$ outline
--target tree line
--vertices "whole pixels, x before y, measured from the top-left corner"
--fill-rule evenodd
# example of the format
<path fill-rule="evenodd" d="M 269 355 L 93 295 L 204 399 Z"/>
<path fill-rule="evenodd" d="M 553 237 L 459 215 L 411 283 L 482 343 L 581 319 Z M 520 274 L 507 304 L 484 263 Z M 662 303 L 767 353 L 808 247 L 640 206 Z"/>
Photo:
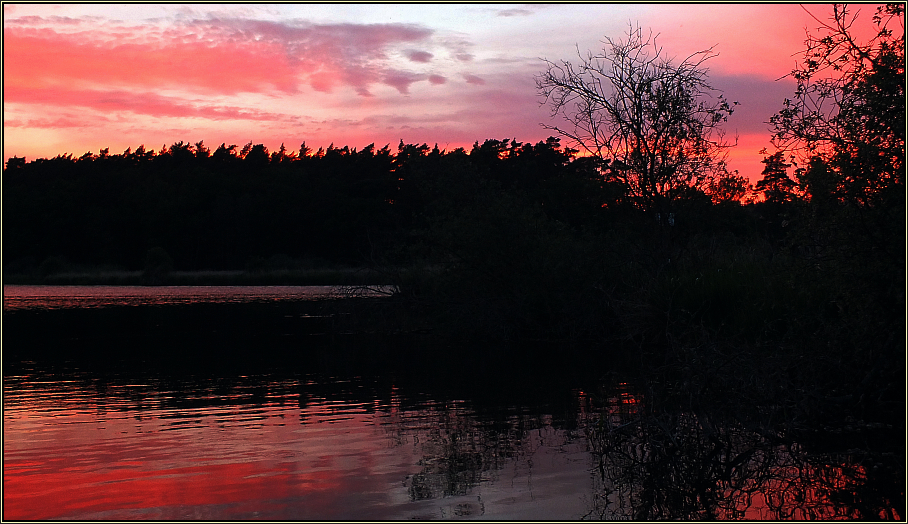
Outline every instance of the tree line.
<path fill-rule="evenodd" d="M 29 161 L 14 156 L 7 161 L 3 179 L 5 266 L 27 267 L 57 256 L 76 264 L 111 264 L 130 269 L 140 268 L 147 251 L 158 246 L 167 252 L 179 269 L 241 269 L 256 259 L 278 256 L 337 264 L 363 264 L 375 250 L 419 225 L 422 215 L 446 192 L 454 194 L 471 178 L 482 177 L 508 188 L 531 191 L 555 213 L 570 214 L 567 191 L 584 201 L 597 198 L 583 193 L 594 184 L 591 173 L 555 140 L 527 145 L 513 140 L 488 140 L 468 152 L 461 148 L 452 151 L 401 142 L 396 151 L 371 145 L 358 150 L 347 147 L 312 150 L 303 143 L 298 151 L 269 151 L 263 144 L 248 144 L 241 149 L 223 144 L 212 151 L 202 143 L 178 142 L 154 152 L 141 146 L 111 155 L 106 148 L 98 154 L 66 155 Z M 558 183 L 579 186 L 550 191 Z M 440 187 L 445 176 L 451 188 Z"/>
<path fill-rule="evenodd" d="M 193 144 L 180 141 L 156 151 L 141 146 L 113 155 L 106 149 L 77 157 L 70 154 L 32 160 L 14 156 L 6 162 L 3 181 L 5 267 L 16 271 L 53 259 L 73 264 L 116 266 L 139 270 L 150 248 L 163 248 L 179 269 L 241 269 L 258 260 L 275 257 L 335 264 L 360 264 L 427 224 L 427 218 L 479 188 L 515 196 L 538 208 L 545 216 L 574 228 L 591 227 L 606 214 L 636 209 L 626 186 L 616 179 L 605 175 L 596 160 L 563 147 L 555 137 L 535 144 L 493 139 L 475 143 L 471 150 L 440 151 L 437 146 L 399 143 L 396 151 L 386 147 L 309 149 L 304 142 L 296 152 L 283 147 L 271 153 L 263 144 L 225 145 L 210 150 L 202 140 Z M 691 191 L 686 199 L 706 204 L 741 197 L 741 193 Z"/>

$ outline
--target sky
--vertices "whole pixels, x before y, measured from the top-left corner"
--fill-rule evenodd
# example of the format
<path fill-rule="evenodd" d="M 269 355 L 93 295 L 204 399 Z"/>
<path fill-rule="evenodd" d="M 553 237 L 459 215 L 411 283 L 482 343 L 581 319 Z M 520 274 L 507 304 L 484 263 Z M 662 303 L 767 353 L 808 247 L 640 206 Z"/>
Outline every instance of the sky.
<path fill-rule="evenodd" d="M 557 125 L 536 89 L 535 77 L 546 69 L 542 59 L 578 61 L 578 52 L 601 51 L 605 37 L 622 38 L 631 23 L 653 31 L 666 54 L 680 58 L 713 46 L 718 55 L 707 62 L 711 84 L 738 105 L 725 126 L 726 136 L 738 142 L 729 155 L 729 167 L 754 181 L 760 179 L 762 148 L 772 150 L 768 120 L 795 91 L 794 81 L 783 77 L 793 69 L 804 46 L 805 31 L 828 19 L 832 6 L 822 4 L 587 4 L 44 4 L 9 4 L 3 7 L 3 157 L 49 158 L 66 152 L 76 156 L 109 148 L 111 155 L 141 145 L 157 150 L 179 141 L 208 145 L 262 143 L 274 151 L 282 145 L 296 151 L 302 142 L 314 149 L 331 145 L 356 147 L 425 143 L 449 150 L 493 138 L 535 143 L 554 134 L 541 124 Z M 864 5 L 858 20 L 869 26 L 874 6 Z"/>

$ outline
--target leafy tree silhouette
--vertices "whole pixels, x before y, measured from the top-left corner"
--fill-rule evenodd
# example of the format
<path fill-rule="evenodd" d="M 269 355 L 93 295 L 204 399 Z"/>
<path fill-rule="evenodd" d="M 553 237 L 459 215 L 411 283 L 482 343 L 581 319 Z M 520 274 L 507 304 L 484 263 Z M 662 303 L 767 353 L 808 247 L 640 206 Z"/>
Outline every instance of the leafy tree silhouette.
<path fill-rule="evenodd" d="M 733 173 L 727 172 L 718 176 L 710 182 L 708 191 L 715 203 L 740 202 L 748 193 L 751 188 L 748 183 L 746 178 L 740 175 L 736 172 Z"/>
<path fill-rule="evenodd" d="M 766 157 L 761 161 L 765 166 L 761 174 L 763 178 L 757 182 L 754 188 L 756 191 L 763 192 L 767 200 L 773 202 L 786 202 L 792 200 L 797 184 L 788 176 L 788 170 L 792 165 L 786 162 L 784 157 L 784 153 L 780 151 Z"/>
<path fill-rule="evenodd" d="M 266 166 L 270 160 L 269 150 L 262 144 L 256 144 L 249 149 L 243 156 L 244 163 L 254 169 L 260 169 Z"/>
<path fill-rule="evenodd" d="M 5 169 L 5 173 L 10 173 L 17 170 L 21 170 L 25 168 L 26 164 L 26 157 L 20 157 L 12 156 L 7 160 Z"/>
<path fill-rule="evenodd" d="M 222 143 L 211 156 L 212 160 L 219 164 L 223 164 L 237 159 L 237 155 L 236 151 L 237 145 L 233 144 L 227 147 L 225 143 Z"/>
<path fill-rule="evenodd" d="M 211 153 L 209 149 L 204 145 L 204 141 L 202 140 L 194 144 L 195 148 L 195 154 L 197 158 L 201 159 L 208 158 Z"/>
<path fill-rule="evenodd" d="M 821 156 L 839 179 L 837 191 L 840 197 L 860 206 L 873 206 L 894 191 L 901 192 L 905 150 L 905 59 L 904 4 L 888 4 L 877 8 L 873 20 L 875 34 L 867 43 L 858 43 L 851 29 L 857 19 L 857 13 L 851 15 L 846 5 L 835 5 L 828 23 L 815 18 L 820 23 L 819 34 L 808 33 L 802 63 L 789 75 L 797 81 L 794 98 L 785 100 L 783 109 L 771 117 L 774 143 L 779 150 L 794 152 L 805 157 Z"/>

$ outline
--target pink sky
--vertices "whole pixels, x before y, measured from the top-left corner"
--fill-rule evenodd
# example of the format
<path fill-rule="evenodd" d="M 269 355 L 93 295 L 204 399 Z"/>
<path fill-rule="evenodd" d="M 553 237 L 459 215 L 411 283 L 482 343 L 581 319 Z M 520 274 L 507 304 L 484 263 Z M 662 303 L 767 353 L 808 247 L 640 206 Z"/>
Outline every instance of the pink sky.
<path fill-rule="evenodd" d="M 309 147 L 391 145 L 400 142 L 437 144 L 442 148 L 466 147 L 489 138 L 536 142 L 552 134 L 539 124 L 552 122 L 535 89 L 534 76 L 545 68 L 541 59 L 576 59 L 576 50 L 599 50 L 604 36 L 621 37 L 631 21 L 656 32 L 666 53 L 680 57 L 714 45 L 720 56 L 709 61 L 711 83 L 739 105 L 726 126 L 728 136 L 738 136 L 738 146 L 731 152 L 729 166 L 756 181 L 762 168 L 760 148 L 771 148 L 767 121 L 795 91 L 793 81 L 781 78 L 792 69 L 803 46 L 805 30 L 820 25 L 798 4 L 503 4 L 226 4 L 4 4 L 4 125 L 3 156 L 50 157 L 65 153 L 78 155 L 108 147 L 113 154 L 141 144 L 154 149 L 177 142 L 205 141 L 206 145 L 261 143 L 274 150 L 282 143 L 295 151 L 304 140 Z M 821 20 L 829 19 L 830 5 L 808 3 L 807 8 Z M 869 26 L 874 7 L 862 4 L 859 25 Z"/>

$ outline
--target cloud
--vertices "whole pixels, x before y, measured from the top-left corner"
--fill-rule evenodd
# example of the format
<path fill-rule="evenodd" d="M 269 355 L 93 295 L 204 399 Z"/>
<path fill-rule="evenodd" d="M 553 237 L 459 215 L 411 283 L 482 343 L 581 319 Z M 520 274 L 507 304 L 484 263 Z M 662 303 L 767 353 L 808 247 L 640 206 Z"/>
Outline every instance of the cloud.
<path fill-rule="evenodd" d="M 431 74 L 433 75 L 429 75 L 428 80 L 431 84 L 436 85 L 446 84 L 447 80 L 444 76 L 436 74 Z"/>
<path fill-rule="evenodd" d="M 410 60 L 414 62 L 425 63 L 430 62 L 433 57 L 433 54 L 425 51 L 413 50 L 407 50 L 404 54 Z"/>
<path fill-rule="evenodd" d="M 431 29 L 409 24 L 315 24 L 299 21 L 278 22 L 237 19 L 213 19 L 209 20 L 198 20 L 187 23 L 185 27 L 200 31 L 209 38 L 263 42 L 268 42 L 282 47 L 294 59 L 304 61 L 316 58 L 310 54 L 316 52 L 327 53 L 321 59 L 353 61 L 360 64 L 364 59 L 385 58 L 388 47 L 401 43 L 423 42 L 433 34 Z"/>
<path fill-rule="evenodd" d="M 475 44 L 461 37 L 447 36 L 437 38 L 440 45 L 444 48 L 448 50 L 451 55 L 457 60 L 463 62 L 469 62 L 473 60 L 475 56 L 471 51 Z"/>
<path fill-rule="evenodd" d="M 502 17 L 527 16 L 533 14 L 531 10 L 523 8 L 512 8 L 510 9 L 505 9 L 497 12 L 497 16 Z"/>
<path fill-rule="evenodd" d="M 495 14 L 499 17 L 521 17 L 533 15 L 540 11 L 553 7 L 551 4 L 526 4 L 526 5 L 499 10 Z"/>
<path fill-rule="evenodd" d="M 149 92 L 142 92 L 107 90 L 74 90 L 56 87 L 37 89 L 26 89 L 4 86 L 4 100 L 8 103 L 24 103 L 63 107 L 81 107 L 109 113 L 126 111 L 132 113 L 160 117 L 197 117 L 212 120 L 222 120 L 287 121 L 291 116 L 239 107 L 210 105 L 196 100 L 188 100 L 164 96 Z"/>
<path fill-rule="evenodd" d="M 426 79 L 425 75 L 418 75 L 400 71 L 390 71 L 383 76 L 382 83 L 395 88 L 402 94 L 408 94 L 409 86 L 413 83 Z"/>
<path fill-rule="evenodd" d="M 493 74 L 487 79 L 485 87 L 478 89 L 460 82 L 443 91 L 443 103 L 433 104 L 427 108 L 425 100 L 409 99 L 400 104 L 387 105 L 360 119 L 360 126 L 371 131 L 375 143 L 396 139 L 389 130 L 399 131 L 406 128 L 409 132 L 401 137 L 409 141 L 449 143 L 467 147 L 477 140 L 481 141 L 487 138 L 515 137 L 520 141 L 534 141 L 543 140 L 552 133 L 542 128 L 539 124 L 548 118 L 548 111 L 540 108 L 532 77 L 521 72 Z"/>
<path fill-rule="evenodd" d="M 740 102 L 734 108 L 734 112 L 729 118 L 726 128 L 744 133 L 763 133 L 769 136 L 769 118 L 781 109 L 785 98 L 792 98 L 797 86 L 791 79 L 786 79 L 775 81 L 760 76 L 749 74 L 732 75 L 720 74 L 712 74 L 708 79 L 710 83 L 723 94 L 726 99 L 732 102 Z"/>
<path fill-rule="evenodd" d="M 258 92 L 276 89 L 285 92 L 295 92 L 299 83 L 298 74 L 287 61 L 275 56 L 277 50 L 268 45 L 241 43 L 235 43 L 213 46 L 202 43 L 170 42 L 166 45 L 154 45 L 129 43 L 111 46 L 98 42 L 79 40 L 72 36 L 44 32 L 33 36 L 7 32 L 4 36 L 4 84 L 34 88 L 57 86 L 77 86 L 88 87 L 100 85 L 162 89 L 172 87 L 216 93 Z"/>
<path fill-rule="evenodd" d="M 89 123 L 85 118 L 67 117 L 60 117 L 56 118 L 33 118 L 26 120 L 16 119 L 18 120 L 4 120 L 4 128 L 47 128 L 51 129 L 72 128 L 81 128 L 90 127 L 98 122 Z"/>
<path fill-rule="evenodd" d="M 4 32 L 5 83 L 23 87 L 80 86 L 86 88 L 102 85 L 146 89 L 180 89 L 211 94 L 264 93 L 271 92 L 296 93 L 305 84 L 318 91 L 330 91 L 340 86 L 350 86 L 359 94 L 367 97 L 369 84 L 387 83 L 388 76 L 399 88 L 401 76 L 386 65 L 391 50 L 399 45 L 427 41 L 434 31 L 410 24 L 313 24 L 298 21 L 278 22 L 217 18 L 182 21 L 174 26 L 144 25 L 65 32 L 60 28 L 77 22 L 35 17 L 8 24 Z M 417 62 L 427 62 L 433 55 L 426 51 L 410 51 L 409 58 Z"/>
<path fill-rule="evenodd" d="M 85 16 L 79 17 L 71 17 L 54 15 L 46 16 L 31 15 L 14 18 L 4 22 L 7 27 L 14 26 L 27 26 L 55 25 L 72 26 L 90 24 L 96 24 L 102 20 L 98 17 Z"/>
<path fill-rule="evenodd" d="M 483 85 L 487 82 L 482 78 L 472 74 L 461 74 L 468 84 L 479 85 Z"/>

